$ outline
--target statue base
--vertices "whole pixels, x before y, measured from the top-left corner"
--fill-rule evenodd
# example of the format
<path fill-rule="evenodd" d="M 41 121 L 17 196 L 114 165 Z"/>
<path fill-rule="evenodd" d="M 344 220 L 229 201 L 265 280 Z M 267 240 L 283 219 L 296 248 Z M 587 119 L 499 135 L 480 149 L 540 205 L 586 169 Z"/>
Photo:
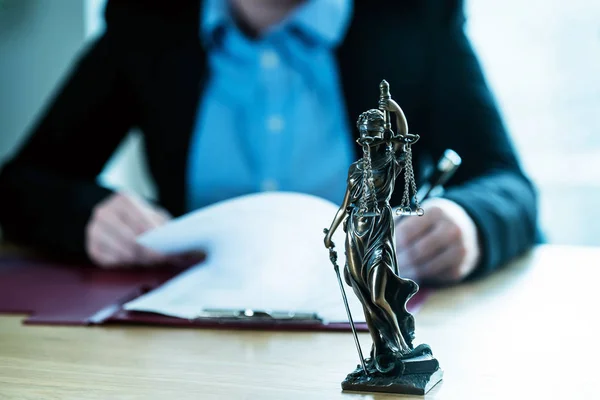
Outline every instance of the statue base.
<path fill-rule="evenodd" d="M 433 356 L 428 345 L 419 345 L 408 357 L 395 360 L 395 367 L 390 371 L 386 373 L 382 373 L 376 369 L 371 359 L 366 360 L 368 376 L 364 371 L 360 365 L 351 373 L 346 378 L 341 384 L 343 391 L 374 392 L 380 392 L 402 394 L 407 394 L 424 395 L 428 392 L 438 383 L 443 379 L 443 372 L 439 367 L 439 362 Z"/>

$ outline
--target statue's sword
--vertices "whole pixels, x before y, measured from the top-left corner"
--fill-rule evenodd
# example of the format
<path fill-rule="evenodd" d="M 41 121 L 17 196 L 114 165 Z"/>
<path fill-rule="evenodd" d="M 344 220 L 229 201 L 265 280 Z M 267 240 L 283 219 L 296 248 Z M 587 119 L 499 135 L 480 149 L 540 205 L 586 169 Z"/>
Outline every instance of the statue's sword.
<path fill-rule="evenodd" d="M 337 262 L 337 253 L 334 249 L 334 246 L 329 248 L 330 259 L 334 267 L 344 303 L 355 341 L 362 368 L 367 376 L 369 375 L 367 370 L 366 365 L 356 330 L 351 313 L 339 269 Z M 327 234 L 329 230 L 324 228 L 324 233 Z"/>

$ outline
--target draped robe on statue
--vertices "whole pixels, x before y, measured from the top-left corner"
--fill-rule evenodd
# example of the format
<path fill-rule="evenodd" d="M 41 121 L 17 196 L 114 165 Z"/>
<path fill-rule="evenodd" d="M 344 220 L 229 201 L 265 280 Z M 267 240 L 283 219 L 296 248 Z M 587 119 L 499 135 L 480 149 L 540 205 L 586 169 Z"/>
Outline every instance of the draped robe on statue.
<path fill-rule="evenodd" d="M 376 215 L 366 216 L 359 213 L 360 201 L 364 189 L 363 184 L 365 177 L 362 159 L 351 165 L 348 177 L 348 187 L 350 198 L 348 209 L 348 216 L 344 222 L 344 229 L 346 233 L 346 255 L 347 263 L 344 273 L 346 282 L 350 285 L 361 302 L 373 341 L 372 358 L 379 371 L 394 367 L 386 359 L 401 349 L 402 340 L 412 349 L 412 341 L 414 337 L 414 318 L 406 309 L 406 301 L 418 291 L 418 285 L 411 280 L 404 279 L 396 275 L 397 265 L 395 246 L 395 230 L 393 214 L 389 201 L 393 191 L 396 178 L 402 170 L 403 160 L 396 158 L 394 152 L 390 149 L 382 156 L 373 157 L 371 165 L 375 198 L 368 205 L 368 211 L 375 211 L 375 200 L 380 212 Z"/>

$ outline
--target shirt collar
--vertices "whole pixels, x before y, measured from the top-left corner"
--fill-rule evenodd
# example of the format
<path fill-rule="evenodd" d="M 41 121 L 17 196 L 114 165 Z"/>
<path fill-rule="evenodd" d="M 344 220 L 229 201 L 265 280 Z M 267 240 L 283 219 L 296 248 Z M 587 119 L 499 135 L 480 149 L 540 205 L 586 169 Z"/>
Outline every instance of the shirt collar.
<path fill-rule="evenodd" d="M 223 28 L 224 28 L 229 24 L 233 23 L 229 10 L 229 7 L 226 0 L 204 0 L 203 2 L 200 29 L 200 34 L 201 38 L 207 46 L 214 44 Z"/>
<path fill-rule="evenodd" d="M 351 17 L 353 0 L 306 0 L 284 20 L 270 29 L 267 33 L 290 28 L 295 29 L 310 40 L 332 47 L 336 46 L 343 40 Z M 202 10 L 200 29 L 200 36 L 207 45 L 214 44 L 222 31 L 229 25 L 234 23 L 230 13 L 227 0 L 204 0 Z"/>
<path fill-rule="evenodd" d="M 334 47 L 338 45 L 344 38 L 350 19 L 352 11 L 352 0 L 307 0 L 301 5 L 285 20 L 280 24 L 296 28 L 303 34 L 314 40 L 327 46 Z"/>

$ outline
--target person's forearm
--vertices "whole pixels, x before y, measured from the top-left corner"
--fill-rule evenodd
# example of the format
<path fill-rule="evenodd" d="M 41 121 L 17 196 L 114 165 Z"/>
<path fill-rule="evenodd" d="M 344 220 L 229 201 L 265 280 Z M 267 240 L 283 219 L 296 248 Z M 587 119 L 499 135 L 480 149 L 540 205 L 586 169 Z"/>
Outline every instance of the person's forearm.
<path fill-rule="evenodd" d="M 84 236 L 85 226 L 94 207 L 112 192 L 97 185 L 96 180 L 109 158 L 128 132 L 135 124 L 137 119 L 135 98 L 122 70 L 125 51 L 112 24 L 107 17 L 107 28 L 105 33 L 93 41 L 77 59 L 68 75 L 56 89 L 54 95 L 39 116 L 15 153 L 0 172 L 0 222 L 6 239 L 42 249 L 79 256 L 85 255 Z M 110 7 L 119 7 L 112 1 Z"/>
<path fill-rule="evenodd" d="M 84 231 L 94 206 L 112 192 L 92 182 L 76 182 L 30 166 L 7 164 L 0 173 L 0 193 L 2 193 L 2 207 L 0 207 L 0 222 L 5 240 L 70 257 L 85 258 Z"/>

